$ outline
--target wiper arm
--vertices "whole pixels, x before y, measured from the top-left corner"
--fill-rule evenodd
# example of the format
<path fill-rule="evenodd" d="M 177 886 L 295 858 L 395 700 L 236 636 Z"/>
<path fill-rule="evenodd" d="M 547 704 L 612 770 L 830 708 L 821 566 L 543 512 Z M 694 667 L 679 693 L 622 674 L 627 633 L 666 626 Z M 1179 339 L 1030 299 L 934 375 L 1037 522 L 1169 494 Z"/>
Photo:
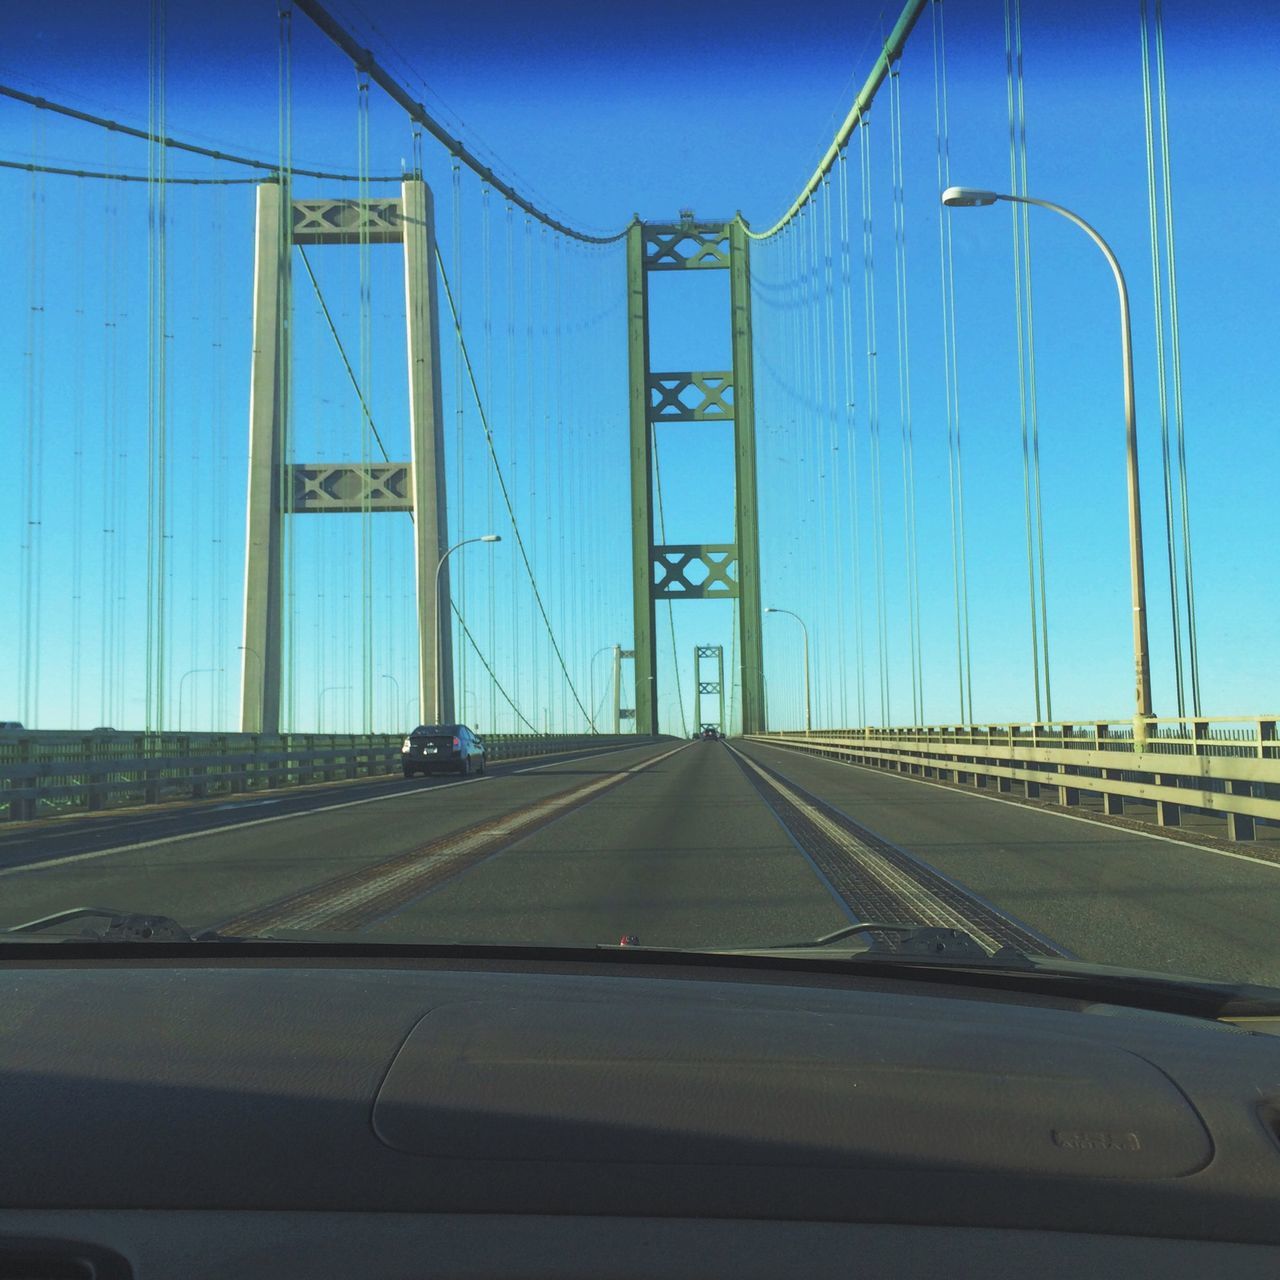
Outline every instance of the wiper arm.
<path fill-rule="evenodd" d="M 813 940 L 779 945 L 765 950 L 804 950 L 820 948 L 856 935 L 866 935 L 866 947 L 858 956 L 865 954 L 964 962 L 991 961 L 1004 965 L 1027 961 L 1027 957 L 1013 947 L 1005 946 L 991 954 L 973 936 L 961 929 L 894 922 L 859 921 Z M 895 940 L 892 946 L 887 945 L 878 935 L 893 935 Z"/>
<path fill-rule="evenodd" d="M 0 930 L 0 935 L 16 935 L 40 933 L 77 919 L 86 918 L 103 918 L 108 920 L 108 926 L 102 931 L 87 929 L 68 940 L 79 942 L 88 941 L 113 942 L 191 942 L 240 940 L 208 930 L 192 932 L 167 916 L 133 912 L 112 908 L 76 907 Z"/>
<path fill-rule="evenodd" d="M 970 934 L 961 929 L 905 923 L 863 920 L 811 940 L 744 948 L 714 948 L 678 949 L 691 954 L 767 955 L 780 952 L 817 950 L 857 935 L 864 935 L 864 945 L 844 958 L 852 960 L 927 960 L 935 963 L 984 964 L 1001 968 L 1032 968 L 1034 962 L 1021 951 L 1006 945 L 991 953 Z M 638 936 L 627 933 L 619 941 L 617 948 L 644 948 Z M 894 944 L 888 945 L 879 935 L 894 935 Z M 616 949 L 608 944 L 596 944 L 599 949 Z"/>

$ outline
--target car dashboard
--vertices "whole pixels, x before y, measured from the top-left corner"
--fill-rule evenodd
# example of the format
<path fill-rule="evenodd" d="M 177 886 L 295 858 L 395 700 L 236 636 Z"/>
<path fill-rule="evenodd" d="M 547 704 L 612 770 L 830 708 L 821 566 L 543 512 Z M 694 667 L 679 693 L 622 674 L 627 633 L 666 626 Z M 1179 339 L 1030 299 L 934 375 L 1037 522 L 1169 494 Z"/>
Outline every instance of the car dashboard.
<path fill-rule="evenodd" d="M 640 963 L 612 954 L 593 961 L 279 957 L 262 954 L 84 956 L 50 946 L 6 966 L 0 1017 L 0 1206 L 0 1277 L 37 1274 L 242 1277 L 417 1276 L 604 1277 L 979 1274 L 1274 1275 L 1280 1272 L 1280 1040 L 1220 1022 L 1071 1000 L 806 969 Z M 81 1269 L 35 1273 L 31 1257 Z"/>

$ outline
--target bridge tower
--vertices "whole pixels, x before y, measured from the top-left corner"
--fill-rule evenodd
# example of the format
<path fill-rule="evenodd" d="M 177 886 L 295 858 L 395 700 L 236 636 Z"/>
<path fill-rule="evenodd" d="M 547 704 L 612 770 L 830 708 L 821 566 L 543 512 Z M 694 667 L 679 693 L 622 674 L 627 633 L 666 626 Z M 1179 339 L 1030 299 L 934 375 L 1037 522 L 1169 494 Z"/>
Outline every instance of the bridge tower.
<path fill-rule="evenodd" d="M 689 215 L 676 224 L 633 222 L 627 234 L 633 589 L 635 640 L 636 733 L 655 733 L 659 692 L 656 679 L 655 602 L 660 599 L 737 599 L 743 733 L 763 730 L 763 662 L 759 565 L 750 280 L 750 239 L 740 218 L 728 223 L 698 222 Z M 734 539 L 731 543 L 655 544 L 653 509 L 653 431 L 656 423 L 733 424 L 735 470 Z M 652 371 L 649 361 L 649 274 L 657 270 L 722 269 L 730 272 L 731 369 L 711 371 Z"/>
<path fill-rule="evenodd" d="M 694 653 L 695 721 L 699 730 L 715 727 L 722 735 L 726 732 L 724 688 L 724 656 L 723 645 L 696 645 Z M 714 720 L 708 719 L 703 712 L 703 696 L 718 698 L 717 714 Z M 703 672 L 704 663 L 713 669 L 715 678 L 705 678 Z"/>
<path fill-rule="evenodd" d="M 283 523 L 286 516 L 310 514 L 411 512 L 413 520 L 417 606 L 419 715 L 430 716 L 435 706 L 435 652 L 439 600 L 450 601 L 447 563 L 441 568 L 438 598 L 435 575 L 447 543 L 443 424 L 433 198 L 429 187 L 417 175 L 403 181 L 399 199 L 289 200 L 287 187 L 274 181 L 257 188 L 241 718 L 242 732 L 279 733 L 283 655 Z M 289 413 L 292 246 L 349 244 L 402 244 L 404 254 L 411 460 L 397 463 L 294 463 L 289 456 Z M 441 720 L 454 719 L 451 626 L 440 627 Z"/>

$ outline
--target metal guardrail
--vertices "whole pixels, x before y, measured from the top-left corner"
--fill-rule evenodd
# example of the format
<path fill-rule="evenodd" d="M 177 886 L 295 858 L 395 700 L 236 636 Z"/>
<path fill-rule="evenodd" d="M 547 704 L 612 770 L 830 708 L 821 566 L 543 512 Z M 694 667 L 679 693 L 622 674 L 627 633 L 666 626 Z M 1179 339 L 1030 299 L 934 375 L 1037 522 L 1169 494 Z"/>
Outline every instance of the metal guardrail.
<path fill-rule="evenodd" d="M 399 770 L 403 735 L 350 735 L 154 734 L 123 732 L 24 731 L 0 734 L 0 806 L 16 821 L 131 804 L 154 804 L 178 798 L 195 798 L 394 773 Z M 643 741 L 634 735 L 491 735 L 483 739 L 490 762 L 547 755 L 594 746 L 624 745 Z"/>
<path fill-rule="evenodd" d="M 1082 795 L 1100 795 L 1106 815 L 1124 815 L 1128 801 L 1132 817 L 1147 819 L 1152 804 L 1156 824 L 1178 828 L 1187 812 L 1224 817 L 1228 840 L 1254 840 L 1258 821 L 1280 825 L 1280 742 L 1277 738 L 1277 717 L 1154 719 L 1141 725 L 1136 737 L 1134 721 L 1091 721 L 1087 723 L 1013 724 L 793 731 L 749 735 L 750 740 L 784 745 L 817 755 L 921 778 L 984 787 L 993 785 L 999 793 L 1013 794 L 1015 785 L 1029 798 L 1050 799 L 1065 807 L 1079 806 Z"/>

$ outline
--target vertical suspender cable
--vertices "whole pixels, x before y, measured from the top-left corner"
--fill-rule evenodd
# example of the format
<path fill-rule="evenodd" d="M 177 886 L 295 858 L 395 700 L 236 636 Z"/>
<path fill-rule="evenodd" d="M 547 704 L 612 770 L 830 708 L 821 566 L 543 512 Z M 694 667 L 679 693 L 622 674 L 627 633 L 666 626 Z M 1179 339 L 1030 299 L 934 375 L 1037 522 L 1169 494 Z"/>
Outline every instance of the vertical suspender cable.
<path fill-rule="evenodd" d="M 1156 335 L 1156 367 L 1161 435 L 1163 492 L 1165 512 L 1165 527 L 1177 715 L 1185 716 L 1184 669 L 1180 612 L 1178 570 L 1175 537 L 1175 522 L 1167 378 L 1159 205 L 1152 96 L 1151 53 L 1148 35 L 1149 18 L 1147 0 L 1140 0 L 1140 19 L 1145 146 L 1154 315 Z"/>
<path fill-rule="evenodd" d="M 212 493 L 213 515 L 210 537 L 214 572 L 213 634 L 219 655 L 227 638 L 228 598 L 226 496 L 229 463 L 226 419 L 225 310 L 225 251 L 226 203 L 225 188 L 219 186 L 214 189 L 213 280 L 212 289 L 213 325 L 211 348 L 213 363 L 211 420 L 212 424 Z M 217 693 L 213 709 L 214 725 L 219 729 L 227 728 L 227 673 L 222 669 L 218 675 Z"/>
<path fill-rule="evenodd" d="M 571 535 L 568 510 L 565 501 L 565 484 L 564 461 L 566 435 L 563 412 L 562 251 L 561 238 L 558 233 L 553 236 L 553 281 L 554 403 L 554 438 L 556 466 L 556 493 L 555 516 L 562 533 L 554 540 L 558 545 L 556 595 L 558 605 L 559 631 L 568 646 L 570 636 L 566 624 L 566 554 Z M 561 731 L 569 731 L 567 692 L 562 689 L 563 709 L 558 726 Z"/>
<path fill-rule="evenodd" d="M 125 184 L 111 183 L 107 189 L 107 203 L 103 220 L 102 259 L 103 266 L 102 415 L 101 437 L 104 453 L 101 471 L 101 551 L 99 565 L 101 600 L 101 628 L 99 648 L 99 724 L 113 724 L 113 698 L 122 680 L 114 665 L 116 608 L 115 535 L 118 498 L 116 479 L 118 471 L 120 446 L 116 400 L 116 378 L 118 353 L 117 278 L 118 204 Z"/>
<path fill-rule="evenodd" d="M 508 464 L 513 494 L 520 494 L 519 475 L 519 418 L 517 412 L 516 317 L 516 304 L 513 205 L 508 198 L 505 203 L 506 328 L 507 393 L 508 405 Z M 517 577 L 514 570 L 510 573 L 511 593 L 511 635 L 518 636 L 525 634 L 520 621 L 520 595 Z M 512 687 L 514 700 L 518 704 L 520 695 L 521 645 L 512 644 Z M 513 721 L 513 733 L 518 728 Z"/>
<path fill-rule="evenodd" d="M 70 726 L 80 727 L 81 658 L 84 498 L 85 459 L 84 454 L 84 391 L 86 378 L 85 289 L 85 228 L 84 183 L 76 183 L 75 245 L 76 271 L 74 303 L 74 372 L 72 427 L 71 595 L 70 624 Z"/>
<path fill-rule="evenodd" d="M 864 116 L 863 127 L 859 130 L 863 227 L 864 293 L 867 333 L 868 403 L 868 422 L 872 462 L 873 514 L 876 572 L 881 726 L 888 727 L 890 720 L 890 690 L 888 665 L 884 536 L 884 514 L 879 422 L 874 267 L 874 251 L 869 118 Z"/>
<path fill-rule="evenodd" d="M 542 419 L 542 473 L 539 481 L 543 500 L 543 515 L 539 531 L 542 541 L 542 553 L 539 562 L 545 574 L 553 578 L 551 546 L 551 523 L 555 517 L 552 486 L 553 452 L 556 446 L 553 430 L 553 332 L 551 318 L 554 298 L 547 226 L 540 226 L 538 239 L 540 270 L 539 290 L 540 294 L 539 324 L 542 359 L 540 363 Z M 556 713 L 554 672 L 548 652 L 544 712 L 544 721 L 550 731 Z"/>
<path fill-rule="evenodd" d="M 33 170 L 29 180 L 29 210 L 26 348 L 25 436 L 23 490 L 22 565 L 20 592 L 21 625 L 20 674 L 19 680 L 23 723 L 29 728 L 39 723 L 40 600 L 43 487 L 44 290 L 45 244 L 44 175 Z M 41 120 L 34 125 L 36 148 L 43 148 L 45 122 Z"/>
<path fill-rule="evenodd" d="M 537 557 L 537 511 L 537 432 L 535 426 L 536 404 L 536 363 L 534 307 L 534 243 L 531 218 L 525 214 L 525 311 L 526 328 L 525 341 L 528 413 L 526 427 L 529 450 L 528 473 L 525 489 L 529 499 L 528 527 L 530 531 L 530 545 L 535 561 Z M 535 722 L 541 727 L 542 722 L 538 715 L 541 694 L 539 654 L 542 638 L 535 628 L 530 639 L 532 709 Z"/>
<path fill-rule="evenodd" d="M 827 439 L 824 454 L 832 501 L 832 535 L 830 547 L 834 562 L 836 584 L 834 622 L 830 629 L 837 639 L 835 648 L 839 671 L 839 712 L 833 712 L 831 700 L 835 693 L 835 683 L 828 678 L 828 725 L 847 725 L 847 636 L 839 620 L 844 610 L 845 593 L 841 485 L 835 334 L 834 272 L 832 222 L 834 214 L 829 174 L 825 174 L 822 183 L 824 214 L 824 284 L 827 337 Z"/>
<path fill-rule="evenodd" d="M 1157 86 L 1161 144 L 1166 260 L 1169 301 L 1170 336 L 1175 426 L 1176 430 L 1187 631 L 1187 649 L 1189 661 L 1193 715 L 1200 716 L 1201 710 L 1197 627 L 1194 593 L 1194 582 L 1183 399 L 1175 240 L 1163 30 L 1163 0 L 1155 0 L 1155 37 L 1157 64 Z"/>
<path fill-rule="evenodd" d="M 363 211 L 359 223 L 360 308 L 359 312 L 360 382 L 366 393 L 360 397 L 360 464 L 366 475 L 373 463 L 372 418 L 367 398 L 372 392 L 372 264 L 368 217 Z M 361 610 L 362 630 L 360 680 L 361 732 L 368 734 L 372 729 L 373 701 L 373 587 L 374 565 L 372 513 L 370 486 L 366 483 L 361 486 Z M 369 79 L 362 70 L 359 74 L 358 157 L 358 196 L 363 208 L 370 197 Z M 352 731 L 349 720 L 345 730 Z"/>
<path fill-rule="evenodd" d="M 1036 721 L 1042 720 L 1042 705 L 1038 617 L 1036 606 L 1037 590 L 1031 473 L 1030 427 L 1028 411 L 1028 383 L 1024 257 L 1023 238 L 1030 231 L 1023 204 L 1010 205 L 1014 274 L 1014 295 L 1016 319 L 1017 361 L 1023 471 L 1025 532 L 1029 601 L 1029 614 Z M 1015 59 L 1011 2 L 1004 0 L 1004 17 L 1010 177 L 1011 190 L 1016 194 L 1021 194 L 1025 176 L 1020 171 L 1018 143 L 1018 100 L 1015 89 Z"/>
<path fill-rule="evenodd" d="M 1046 719 L 1053 720 L 1047 605 L 1047 594 L 1038 413 L 1033 293 L 1030 242 L 1030 207 L 1021 203 L 1024 292 L 1026 308 L 1027 367 L 1031 436 L 1032 501 L 1034 506 L 1040 623 Z M 1014 39 L 1017 81 L 1018 137 L 1020 165 L 1021 196 L 1028 195 L 1027 141 L 1021 19 L 1021 0 L 1014 0 Z"/>
<path fill-rule="evenodd" d="M 865 663 L 861 563 L 861 531 L 856 404 L 855 364 L 853 349 L 852 265 L 850 236 L 847 145 L 839 153 L 839 175 L 841 242 L 842 319 L 845 421 L 845 453 L 849 492 L 856 673 L 857 723 L 860 728 L 866 725 Z"/>
<path fill-rule="evenodd" d="M 467 522 L 465 408 L 462 344 L 465 319 L 465 294 L 463 274 L 463 237 L 461 171 L 459 156 L 451 157 L 452 195 L 452 274 L 458 312 L 454 348 L 455 478 L 457 516 L 454 540 L 471 536 Z M 453 650 L 456 662 L 454 715 L 459 720 L 466 720 L 467 672 L 467 652 L 459 636 Z M 449 566 L 449 595 L 465 615 L 467 608 L 466 592 L 467 560 L 465 554 L 452 560 Z M 457 591 L 451 588 L 456 573 Z"/>
<path fill-rule="evenodd" d="M 483 331 L 486 405 L 493 406 L 492 246 L 491 241 L 490 190 L 488 182 L 482 182 L 482 263 Z M 496 660 L 496 625 L 494 557 L 491 549 L 489 563 L 486 567 L 488 634 L 487 640 L 489 660 Z M 486 469 L 486 532 L 493 531 L 495 517 L 494 494 L 494 471 L 492 467 Z M 496 730 L 497 708 L 497 693 L 495 685 L 490 680 L 488 721 L 486 727 L 490 733 Z"/>
<path fill-rule="evenodd" d="M 292 520 L 288 518 L 292 508 L 292 493 L 287 465 L 280 468 L 277 477 L 277 503 L 282 514 L 279 554 L 280 558 L 281 594 L 286 607 L 282 610 L 281 700 L 282 722 L 291 732 L 296 726 L 296 543 Z M 292 250 L 292 0 L 283 0 L 279 7 L 278 70 L 278 140 L 282 214 L 278 255 L 280 262 L 289 264 Z M 287 464 L 291 449 L 292 393 L 292 290 L 287 286 L 276 316 L 278 363 L 281 373 L 276 380 L 276 418 L 281 436 L 280 457 Z"/>
<path fill-rule="evenodd" d="M 912 678 L 913 724 L 922 724 L 923 702 L 920 607 L 916 529 L 913 428 L 912 422 L 906 242 L 905 189 L 899 61 L 890 71 L 891 149 L 895 238 L 895 299 L 902 462 L 904 538 Z"/>
<path fill-rule="evenodd" d="M 954 265 L 950 211 L 938 201 L 938 216 L 946 403 L 948 423 L 948 473 L 957 656 L 959 718 L 962 724 L 972 721 L 972 687 L 963 483 L 955 312 Z M 938 194 L 950 186 L 949 116 L 943 0 L 934 0 L 931 10 L 932 19 Z"/>
<path fill-rule="evenodd" d="M 149 236 L 148 275 L 148 529 L 147 548 L 146 729 L 162 732 L 166 718 L 165 624 L 167 423 L 165 419 L 167 266 L 166 147 L 153 140 L 148 145 Z M 149 133 L 154 140 L 165 135 L 166 0 L 151 0 L 149 14 Z"/>

